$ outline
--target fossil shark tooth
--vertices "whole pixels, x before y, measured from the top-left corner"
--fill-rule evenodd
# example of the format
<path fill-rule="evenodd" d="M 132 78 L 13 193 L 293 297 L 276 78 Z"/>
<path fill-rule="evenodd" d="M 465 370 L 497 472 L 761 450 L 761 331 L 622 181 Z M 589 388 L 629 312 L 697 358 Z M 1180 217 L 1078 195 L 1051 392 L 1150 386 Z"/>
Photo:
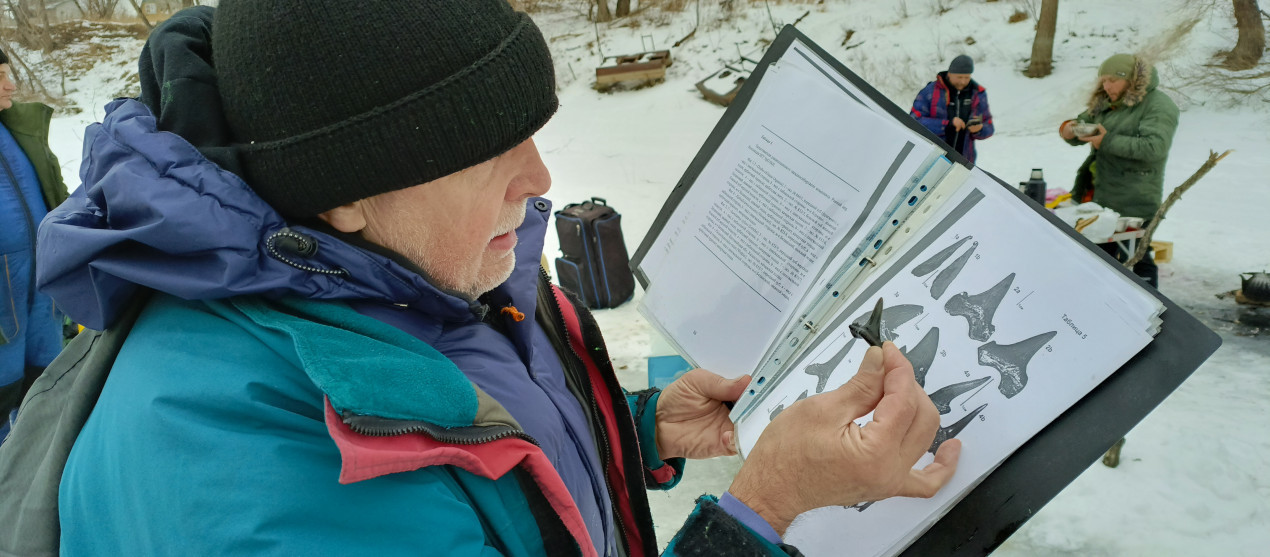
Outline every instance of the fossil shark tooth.
<path fill-rule="evenodd" d="M 982 342 L 987 341 L 995 331 L 995 326 L 992 322 L 995 313 L 1008 291 L 1016 274 L 1012 273 L 986 291 L 976 295 L 970 295 L 965 292 L 952 296 L 945 305 L 946 312 L 950 315 L 963 317 L 967 319 L 969 327 L 969 337 L 974 340 Z"/>
<path fill-rule="evenodd" d="M 1054 331 L 1049 331 L 1010 345 L 1002 345 L 992 342 L 980 346 L 978 350 L 978 360 L 981 365 L 990 366 L 998 370 L 1002 376 L 997 388 L 1007 398 L 1012 398 L 1024 389 L 1028 381 L 1027 366 L 1034 355 L 1058 333 Z"/>
<path fill-rule="evenodd" d="M 848 328 L 853 337 L 863 339 L 871 346 L 880 346 L 882 343 L 881 335 L 882 317 L 884 313 L 883 304 L 883 298 L 879 297 L 871 313 L 867 323 L 863 324 L 856 322 L 850 324 Z"/>
<path fill-rule="evenodd" d="M 910 304 L 902 304 L 883 309 L 881 313 L 880 341 L 895 340 L 894 330 L 905 323 L 922 314 L 925 310 L 922 306 Z M 853 324 L 864 325 L 872 318 L 874 311 L 869 311 L 853 321 Z"/>

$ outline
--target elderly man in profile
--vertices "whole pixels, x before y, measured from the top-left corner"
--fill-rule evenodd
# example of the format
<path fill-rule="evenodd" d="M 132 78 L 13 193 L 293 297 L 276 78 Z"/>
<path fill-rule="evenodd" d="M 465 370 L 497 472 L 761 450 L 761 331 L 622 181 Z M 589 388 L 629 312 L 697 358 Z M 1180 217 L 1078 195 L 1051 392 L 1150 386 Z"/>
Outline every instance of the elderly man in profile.
<path fill-rule="evenodd" d="M 749 383 L 695 369 L 666 389 L 627 394 L 619 387 L 595 322 L 575 298 L 552 285 L 538 260 L 548 219 L 550 178 L 531 137 L 558 107 L 547 45 L 533 22 L 501 0 L 444 0 L 425 3 L 274 0 L 222 0 L 217 8 L 183 12 L 155 32 L 142 59 L 154 61 L 142 101 L 116 100 L 88 134 L 84 186 L 43 224 L 41 236 L 77 248 L 50 254 L 41 267 L 41 283 L 75 318 L 95 328 L 110 327 L 129 303 L 144 303 L 65 466 L 60 498 L 61 554 L 644 555 L 658 553 L 645 489 L 671 488 L 683 473 L 684 460 L 734 453 L 734 434 L 725 403 L 736 400 Z M 840 389 L 795 404 L 772 423 L 722 498 L 704 496 L 666 551 L 684 555 L 796 555 L 780 537 L 799 512 L 901 495 L 930 497 L 952 476 L 960 445 L 948 441 L 928 468 L 911 468 L 929 447 L 940 421 L 898 348 L 870 348 L 857 376 Z M 360 85 L 356 94 L 330 95 L 330 83 Z M 871 411 L 874 423 L 862 430 L 851 421 Z"/>

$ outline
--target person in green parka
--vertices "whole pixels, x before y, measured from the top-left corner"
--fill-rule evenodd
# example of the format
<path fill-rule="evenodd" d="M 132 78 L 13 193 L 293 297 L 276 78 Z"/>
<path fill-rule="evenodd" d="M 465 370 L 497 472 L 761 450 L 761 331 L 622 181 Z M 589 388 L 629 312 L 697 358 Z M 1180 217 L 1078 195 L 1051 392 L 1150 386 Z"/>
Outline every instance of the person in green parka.
<path fill-rule="evenodd" d="M 8 57 L 0 51 L 0 443 L 7 437 L 12 415 L 31 383 L 58 354 L 62 346 L 62 317 L 48 297 L 35 291 L 35 246 L 37 225 L 48 212 L 68 197 L 58 162 L 48 145 L 48 131 L 53 109 L 41 103 L 14 103 L 12 97 L 17 88 L 11 77 Z"/>
<path fill-rule="evenodd" d="M 1079 169 L 1072 192 L 1073 199 L 1078 202 L 1092 201 L 1126 216 L 1150 220 L 1159 208 L 1162 197 L 1164 171 L 1169 151 L 1178 123 L 1179 110 L 1174 102 L 1159 89 L 1158 71 L 1142 57 L 1131 54 L 1116 54 L 1103 62 L 1099 69 L 1098 85 L 1090 97 L 1087 110 L 1074 119 L 1063 122 L 1059 130 L 1062 138 L 1074 146 L 1091 145 L 1091 153 Z M 1154 287 L 1158 287 L 1158 269 L 1150 251 L 1134 268 L 1134 272 Z M 1095 132 L 1078 137 L 1076 123 L 1096 124 Z M 1102 246 L 1104 250 L 1124 261 L 1124 256 L 1113 242 Z"/>

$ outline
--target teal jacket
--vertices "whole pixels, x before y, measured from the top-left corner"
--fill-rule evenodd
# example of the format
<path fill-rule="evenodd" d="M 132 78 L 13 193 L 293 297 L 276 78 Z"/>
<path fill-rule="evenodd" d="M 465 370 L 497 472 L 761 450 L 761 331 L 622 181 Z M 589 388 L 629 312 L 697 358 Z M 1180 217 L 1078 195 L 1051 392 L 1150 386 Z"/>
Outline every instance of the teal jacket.
<path fill-rule="evenodd" d="M 1072 192 L 1076 201 L 1092 201 L 1126 216 L 1148 219 L 1154 216 L 1162 201 L 1164 171 L 1172 141 L 1178 125 L 1179 111 L 1175 103 L 1159 89 L 1158 71 L 1139 59 L 1127 90 L 1118 101 L 1112 102 L 1100 86 L 1092 95 L 1087 109 L 1075 119 L 1080 122 L 1102 124 L 1107 131 L 1099 149 L 1093 149 L 1078 171 Z M 1069 143 L 1076 146 L 1088 144 L 1073 138 Z"/>
<path fill-rule="evenodd" d="M 289 299 L 271 302 L 255 296 L 216 301 L 187 301 L 160 294 L 144 309 L 117 359 L 96 408 L 71 452 L 60 488 L 62 555 L 350 554 L 359 555 L 594 555 L 575 506 L 544 456 L 500 405 L 474 387 L 452 363 L 418 339 L 337 303 Z M 703 498 L 666 554 L 701 555 L 785 555 L 783 549 L 765 542 L 718 509 L 712 498 Z M 678 475 L 658 461 L 651 438 L 655 399 L 638 404 L 642 456 L 650 481 L 673 485 Z M 561 290 L 544 285 L 544 294 L 554 297 L 561 313 L 542 320 L 559 319 L 571 345 L 589 351 L 584 325 Z M 595 361 L 586 362 L 591 376 L 601 376 Z M 146 509 L 144 521 L 127 509 Z M 635 546 L 630 555 L 650 554 Z M 651 523 L 642 534 L 651 539 Z"/>
<path fill-rule="evenodd" d="M 434 547 L 453 555 L 532 555 L 585 554 L 590 545 L 576 510 L 551 466 L 501 406 L 472 386 L 452 363 L 418 339 L 337 303 L 290 299 L 271 303 L 256 297 L 194 303 L 160 294 L 144 310 L 120 353 L 99 402 L 70 455 L 60 490 L 63 555 L 357 554 L 374 555 L 425 554 Z M 102 494 L 103 471 L 111 475 L 107 494 Z M 144 521 L 125 509 L 147 508 Z"/>

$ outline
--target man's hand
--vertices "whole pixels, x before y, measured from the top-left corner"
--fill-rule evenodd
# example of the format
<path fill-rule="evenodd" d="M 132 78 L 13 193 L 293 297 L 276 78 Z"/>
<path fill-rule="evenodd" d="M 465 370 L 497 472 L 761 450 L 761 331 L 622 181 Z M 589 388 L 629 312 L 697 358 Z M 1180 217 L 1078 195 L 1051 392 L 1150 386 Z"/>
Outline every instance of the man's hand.
<path fill-rule="evenodd" d="M 959 117 L 954 117 L 952 121 L 953 127 L 954 125 L 955 130 L 960 131 L 966 127 L 966 122 Z"/>
<path fill-rule="evenodd" d="M 969 126 L 968 129 L 972 134 L 974 133 L 978 133 L 984 127 L 983 124 L 975 124 Z"/>
<path fill-rule="evenodd" d="M 933 462 L 920 471 L 912 468 L 929 449 L 940 424 L 937 410 L 915 380 L 912 367 L 893 343 L 887 342 L 881 347 L 869 347 L 857 375 L 838 389 L 797 402 L 779 414 L 765 430 L 731 484 L 729 492 L 760 515 L 781 535 L 798 514 L 816 508 L 834 505 L 846 506 L 898 496 L 931 497 L 952 478 L 960 452 L 960 442 L 954 438 L 941 444 Z M 858 428 L 853 421 L 872 411 L 872 422 Z"/>
<path fill-rule="evenodd" d="M 700 459 L 736 454 L 733 425 L 729 418 L 729 410 L 723 402 L 735 402 L 749 385 L 750 376 L 729 380 L 703 369 L 698 368 L 689 371 L 664 389 L 658 400 L 656 410 L 656 437 L 658 453 L 663 460 L 678 457 Z"/>
<path fill-rule="evenodd" d="M 1095 149 L 1099 149 L 1104 138 L 1105 138 L 1107 131 L 1102 124 L 1098 124 L 1096 133 L 1092 135 L 1079 138 L 1080 140 L 1091 144 Z"/>

